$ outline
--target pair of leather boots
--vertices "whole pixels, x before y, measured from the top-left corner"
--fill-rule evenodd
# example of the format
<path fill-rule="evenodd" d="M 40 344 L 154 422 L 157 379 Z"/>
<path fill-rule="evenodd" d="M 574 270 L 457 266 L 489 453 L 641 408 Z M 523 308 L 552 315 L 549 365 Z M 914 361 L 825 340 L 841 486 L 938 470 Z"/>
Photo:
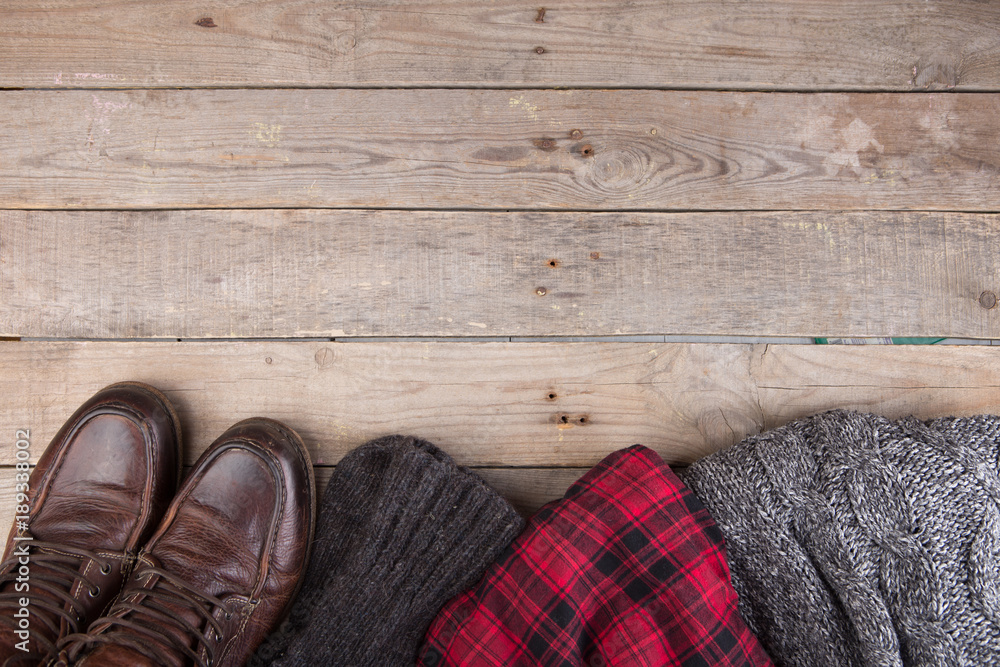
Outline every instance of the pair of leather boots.
<path fill-rule="evenodd" d="M 181 462 L 178 418 L 165 397 L 151 386 L 131 382 L 107 386 L 79 408 L 53 439 L 29 478 L 20 471 L 17 515 L 0 566 L 0 665 L 158 666 L 233 667 L 243 665 L 288 609 L 308 560 L 314 524 L 315 491 L 310 458 L 295 431 L 271 419 L 253 418 L 233 425 L 206 450 L 178 490 Z"/>

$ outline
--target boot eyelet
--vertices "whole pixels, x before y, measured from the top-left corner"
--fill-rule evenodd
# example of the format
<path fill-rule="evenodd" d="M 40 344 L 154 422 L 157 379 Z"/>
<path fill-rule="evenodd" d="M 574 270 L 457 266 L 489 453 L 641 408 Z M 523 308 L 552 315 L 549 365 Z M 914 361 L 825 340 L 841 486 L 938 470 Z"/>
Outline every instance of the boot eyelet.
<path fill-rule="evenodd" d="M 100 587 L 98 586 L 88 591 L 88 595 L 92 598 L 96 598 L 100 595 L 101 591 Z"/>
<path fill-rule="evenodd" d="M 233 615 L 232 612 L 228 611 L 226 611 L 224 616 L 226 620 L 231 620 Z"/>
<path fill-rule="evenodd" d="M 112 569 L 111 564 L 109 563 L 105 563 L 100 569 L 101 574 L 105 575 L 109 575 L 111 573 Z"/>

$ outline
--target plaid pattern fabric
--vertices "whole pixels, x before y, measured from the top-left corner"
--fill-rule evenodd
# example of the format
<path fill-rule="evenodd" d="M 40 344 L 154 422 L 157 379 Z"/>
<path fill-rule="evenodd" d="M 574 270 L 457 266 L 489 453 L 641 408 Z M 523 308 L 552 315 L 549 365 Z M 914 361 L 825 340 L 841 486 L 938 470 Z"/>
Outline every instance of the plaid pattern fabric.
<path fill-rule="evenodd" d="M 610 455 L 569 489 L 564 499 L 546 505 L 531 520 L 527 528 L 487 571 L 478 583 L 446 604 L 429 629 L 417 663 L 422 667 L 463 666 L 605 667 L 611 665 L 709 667 L 732 665 L 771 665 L 769 658 L 737 612 L 737 596 L 730 582 L 722 535 L 702 504 L 655 452 L 637 445 Z"/>

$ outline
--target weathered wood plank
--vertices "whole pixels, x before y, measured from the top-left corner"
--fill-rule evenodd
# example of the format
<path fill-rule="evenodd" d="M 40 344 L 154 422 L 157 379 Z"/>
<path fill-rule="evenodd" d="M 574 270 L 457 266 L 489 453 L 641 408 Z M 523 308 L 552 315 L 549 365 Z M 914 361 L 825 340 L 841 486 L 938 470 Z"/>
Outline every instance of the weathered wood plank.
<path fill-rule="evenodd" d="M 40 4 L 4 0 L 0 5 L 0 86 L 86 87 L 169 86 L 518 86 L 523 85 L 679 87 L 722 87 L 740 89 L 908 89 L 932 86 L 962 89 L 1000 89 L 1000 47 L 996 35 L 1000 9 L 995 3 L 939 0 L 917 6 L 907 2 L 773 0 L 736 4 L 724 0 L 676 1 L 650 0 L 622 3 L 568 1 L 543 8 L 538 2 L 471 3 L 454 0 L 367 0 L 342 4 L 303 0 L 221 1 L 207 5 L 189 0 L 164 3 L 151 0 L 51 0 Z"/>
<path fill-rule="evenodd" d="M 0 106 L 0 208 L 244 208 L 289 207 L 662 210 L 887 209 L 994 211 L 1000 209 L 1000 96 L 985 94 L 788 94 L 638 91 L 448 90 L 147 90 L 143 91 L 7 91 Z"/>
<path fill-rule="evenodd" d="M 0 334 L 25 337 L 126 338 L 405 336 L 501 336 L 661 334 L 997 337 L 1000 333 L 1000 308 L 984 309 L 981 294 L 1000 294 L 1000 216 L 983 214 L 871 212 L 857 213 L 538 213 L 288 210 L 199 210 L 151 212 L 96 212 L 0 211 Z"/>
<path fill-rule="evenodd" d="M 952 415 L 999 414 L 1000 407 L 1000 348 L 983 346 L 858 346 L 832 353 L 825 350 L 826 346 L 772 346 L 760 348 L 751 365 L 756 391 L 764 411 L 763 428 L 771 428 L 822 410 L 842 407 L 897 417 L 913 414 L 925 418 Z M 983 350 L 979 353 L 971 352 L 973 348 Z"/>
<path fill-rule="evenodd" d="M 532 515 L 545 503 L 561 498 L 570 485 L 585 473 L 586 469 L 574 468 L 556 469 L 522 468 L 478 468 L 474 470 L 511 502 L 514 507 L 525 517 Z M 0 540 L 6 539 L 15 515 L 15 469 L 0 466 Z M 321 498 L 334 467 L 317 466 L 315 470 L 318 497 Z M 39 445 L 44 448 L 44 443 Z"/>
<path fill-rule="evenodd" d="M 78 405 L 103 385 L 128 378 L 145 381 L 163 389 L 177 408 L 182 422 L 188 464 L 228 425 L 259 413 L 284 421 L 302 434 L 317 465 L 334 465 L 344 453 L 371 438 L 394 432 L 412 433 L 435 442 L 462 464 L 480 466 L 589 467 L 612 451 L 638 442 L 656 449 L 670 463 L 685 463 L 787 419 L 837 407 L 858 407 L 893 416 L 913 413 L 925 417 L 1000 411 L 1000 350 L 989 346 L 887 347 L 568 343 L 326 343 L 325 342 L 113 343 L 15 342 L 0 344 L 0 365 L 6 389 L 0 432 L 10 439 L 18 428 L 31 428 L 34 456 Z M 10 447 L 0 446 L 0 465 L 13 463 L 13 439 Z"/>
<path fill-rule="evenodd" d="M 529 517 L 548 502 L 562 498 L 569 487 L 587 472 L 588 468 L 555 468 L 547 469 L 525 468 L 475 468 L 476 473 L 483 477 L 488 483 L 510 501 L 515 508 L 525 517 Z"/>

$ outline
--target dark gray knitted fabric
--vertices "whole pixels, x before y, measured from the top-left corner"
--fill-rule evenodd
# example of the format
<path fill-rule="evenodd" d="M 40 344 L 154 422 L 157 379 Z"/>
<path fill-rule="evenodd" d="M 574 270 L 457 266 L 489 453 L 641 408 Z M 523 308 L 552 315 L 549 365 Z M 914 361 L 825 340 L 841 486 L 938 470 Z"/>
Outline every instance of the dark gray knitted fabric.
<path fill-rule="evenodd" d="M 286 622 L 257 650 L 250 667 L 275 666 L 401 667 L 414 665 L 420 642 L 434 616 L 448 600 L 479 579 L 485 569 L 519 533 L 525 523 L 508 502 L 471 471 L 457 466 L 447 454 L 428 442 L 413 437 L 391 436 L 369 442 L 351 452 L 338 464 L 326 490 L 319 512 L 314 549 L 301 591 Z"/>
<path fill-rule="evenodd" d="M 739 595 L 741 613 L 777 665 L 1000 665 L 1000 480 L 997 473 L 1000 418 L 992 416 L 918 421 L 912 418 L 894 421 L 871 415 L 837 411 L 804 419 L 744 441 L 695 463 L 680 475 L 706 505 L 725 536 L 734 586 Z"/>

